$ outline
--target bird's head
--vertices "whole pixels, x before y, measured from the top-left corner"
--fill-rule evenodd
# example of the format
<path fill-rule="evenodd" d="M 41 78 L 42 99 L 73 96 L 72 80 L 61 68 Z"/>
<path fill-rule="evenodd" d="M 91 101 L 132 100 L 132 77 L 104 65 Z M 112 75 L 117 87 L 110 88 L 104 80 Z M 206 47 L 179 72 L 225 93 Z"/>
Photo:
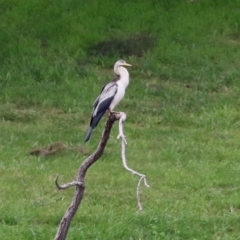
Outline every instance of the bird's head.
<path fill-rule="evenodd" d="M 123 60 L 119 60 L 115 63 L 114 68 L 114 72 L 117 73 L 118 72 L 118 68 L 120 67 L 129 66 L 133 66 L 131 64 L 125 63 L 127 62 Z"/>

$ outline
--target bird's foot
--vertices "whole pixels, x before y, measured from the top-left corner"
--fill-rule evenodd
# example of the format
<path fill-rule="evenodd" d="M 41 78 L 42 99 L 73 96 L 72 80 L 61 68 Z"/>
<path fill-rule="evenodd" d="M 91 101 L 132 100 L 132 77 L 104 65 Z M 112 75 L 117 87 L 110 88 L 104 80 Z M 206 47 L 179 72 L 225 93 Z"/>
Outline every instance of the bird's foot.
<path fill-rule="evenodd" d="M 119 113 L 120 112 L 112 111 L 110 113 L 112 116 L 114 114 L 115 115 Z"/>
<path fill-rule="evenodd" d="M 119 113 L 118 112 L 107 110 L 107 114 L 109 118 L 111 115 L 115 115 Z"/>

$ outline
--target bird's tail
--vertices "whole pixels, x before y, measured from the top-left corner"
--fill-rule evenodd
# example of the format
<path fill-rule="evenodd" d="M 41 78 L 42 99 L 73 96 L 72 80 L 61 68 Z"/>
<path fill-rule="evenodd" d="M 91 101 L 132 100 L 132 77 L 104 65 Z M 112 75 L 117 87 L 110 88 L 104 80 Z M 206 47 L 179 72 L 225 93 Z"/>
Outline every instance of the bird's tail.
<path fill-rule="evenodd" d="M 104 115 L 105 111 L 100 112 L 98 115 L 97 115 L 91 119 L 90 126 L 87 133 L 85 138 L 85 142 L 87 142 L 90 138 L 93 130 L 98 124 L 103 115 Z"/>
<path fill-rule="evenodd" d="M 91 127 L 89 127 L 88 131 L 85 138 L 85 142 L 86 142 L 90 139 L 92 132 L 93 128 Z"/>

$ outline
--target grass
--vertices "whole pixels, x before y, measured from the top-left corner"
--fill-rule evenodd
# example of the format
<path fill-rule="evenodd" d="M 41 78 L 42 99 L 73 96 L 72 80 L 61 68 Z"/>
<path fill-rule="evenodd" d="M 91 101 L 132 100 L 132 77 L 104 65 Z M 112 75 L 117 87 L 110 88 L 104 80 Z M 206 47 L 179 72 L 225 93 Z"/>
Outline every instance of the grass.
<path fill-rule="evenodd" d="M 159 239 L 234 240 L 239 239 L 240 190 L 239 161 L 240 136 L 239 97 L 240 33 L 239 4 L 237 0 L 223 2 L 211 0 L 182 1 L 149 1 L 145 2 L 93 1 L 23 1 L 4 1 L 0 3 L 1 52 L 0 91 L 0 157 L 0 239 L 53 239 L 60 220 L 73 196 L 73 189 L 57 192 L 54 183 L 57 173 L 61 183 L 73 181 L 79 166 L 86 156 L 76 151 L 68 151 L 44 158 L 28 155 L 32 149 L 45 146 L 59 141 L 69 146 L 82 146 L 89 154 L 96 148 L 106 119 L 102 120 L 88 144 L 83 143 L 91 111 L 91 105 L 103 84 L 110 80 L 114 62 L 121 58 L 135 66 L 130 70 L 131 82 L 124 99 L 117 109 L 127 113 L 125 131 L 128 140 L 127 157 L 129 165 L 135 169 L 146 174 L 150 188 L 140 188 L 144 212 L 137 212 L 135 190 L 138 179 L 123 170 L 120 157 L 120 143 L 116 140 L 117 126 L 113 129 L 105 154 L 89 171 L 86 180 L 87 188 L 83 202 L 71 225 L 67 239 Z"/>

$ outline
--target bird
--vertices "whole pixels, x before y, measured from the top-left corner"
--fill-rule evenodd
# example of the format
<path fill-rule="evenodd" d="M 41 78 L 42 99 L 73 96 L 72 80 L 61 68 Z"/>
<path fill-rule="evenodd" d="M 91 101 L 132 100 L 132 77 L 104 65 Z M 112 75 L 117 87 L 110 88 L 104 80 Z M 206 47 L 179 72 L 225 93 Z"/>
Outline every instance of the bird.
<path fill-rule="evenodd" d="M 86 135 L 85 140 L 86 143 L 90 138 L 93 130 L 98 124 L 101 119 L 107 111 L 109 116 L 110 115 L 115 107 L 116 107 L 123 98 L 125 94 L 125 90 L 127 87 L 129 83 L 129 73 L 125 66 L 127 66 L 131 67 L 132 65 L 123 60 L 118 60 L 114 65 L 114 72 L 116 76 L 112 81 L 103 86 L 103 87 L 99 95 L 96 99 L 93 104 L 93 108 L 90 121 L 89 128 Z"/>

